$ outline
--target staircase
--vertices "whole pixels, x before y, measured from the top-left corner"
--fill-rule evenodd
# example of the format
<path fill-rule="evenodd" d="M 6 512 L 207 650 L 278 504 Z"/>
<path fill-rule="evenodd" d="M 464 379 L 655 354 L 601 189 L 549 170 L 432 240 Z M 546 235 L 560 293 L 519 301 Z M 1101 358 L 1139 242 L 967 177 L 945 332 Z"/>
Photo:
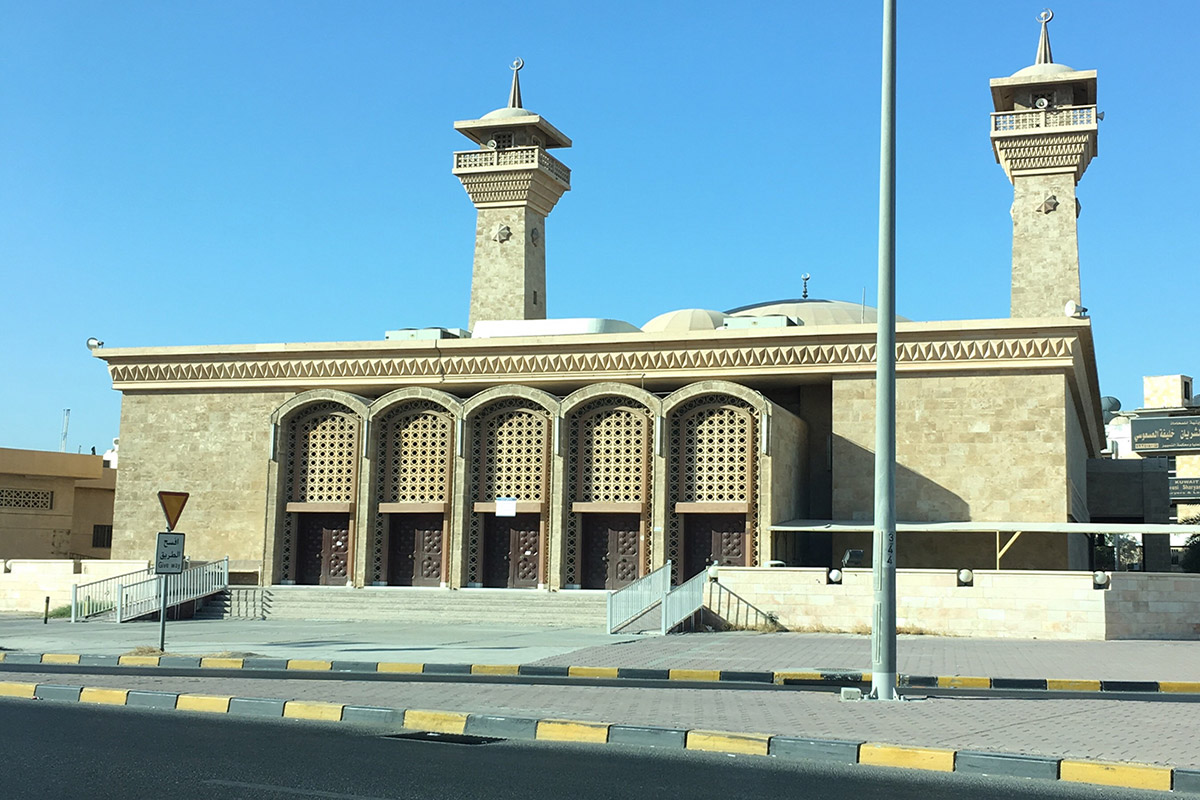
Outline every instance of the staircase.
<path fill-rule="evenodd" d="M 253 586 L 238 587 L 232 586 L 220 593 L 206 598 L 202 606 L 197 609 L 193 617 L 195 619 L 265 619 L 267 606 L 264 588 Z"/>
<path fill-rule="evenodd" d="M 383 621 L 401 622 L 518 624 L 524 626 L 571 627 L 604 630 L 606 617 L 606 593 L 601 591 L 568 591 L 552 592 L 516 589 L 465 589 L 461 590 L 385 587 L 362 588 L 295 586 L 272 586 L 262 588 L 261 608 L 265 619 Z"/>

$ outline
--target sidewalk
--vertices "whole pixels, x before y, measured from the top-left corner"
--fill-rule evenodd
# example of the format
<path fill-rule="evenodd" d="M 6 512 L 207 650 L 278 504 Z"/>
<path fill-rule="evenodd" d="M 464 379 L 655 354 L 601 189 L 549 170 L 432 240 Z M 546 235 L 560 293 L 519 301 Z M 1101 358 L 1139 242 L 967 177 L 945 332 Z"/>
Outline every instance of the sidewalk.
<path fill-rule="evenodd" d="M 567 666 L 748 671 L 825 670 L 870 670 L 870 637 L 863 635 L 735 632 L 658 636 L 612 636 L 589 630 L 485 625 L 444 625 L 310 621 L 187 620 L 167 623 L 167 652 L 183 655 L 229 655 L 338 661 Z M 1079 642 L 979 639 L 926 636 L 899 636 L 897 646 L 898 671 L 909 675 L 1084 679 L 1115 681 L 1200 681 L 1200 641 L 1135 641 Z M 158 623 L 76 623 L 52 619 L 48 625 L 31 618 L 0 617 L 0 649 L 31 653 L 125 654 L 140 646 L 158 647 Z"/>

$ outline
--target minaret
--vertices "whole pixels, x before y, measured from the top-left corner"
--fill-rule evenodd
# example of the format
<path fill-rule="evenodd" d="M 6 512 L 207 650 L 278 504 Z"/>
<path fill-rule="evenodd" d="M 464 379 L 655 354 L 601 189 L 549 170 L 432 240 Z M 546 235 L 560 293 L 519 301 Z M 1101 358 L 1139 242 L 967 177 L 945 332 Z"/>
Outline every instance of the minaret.
<path fill-rule="evenodd" d="M 454 122 L 454 128 L 480 146 L 478 150 L 455 152 L 453 174 L 458 176 L 478 211 L 477 216 L 469 327 L 481 320 L 546 319 L 545 264 L 545 220 L 562 194 L 570 189 L 570 170 L 546 151 L 551 148 L 571 146 L 571 140 L 538 115 L 523 108 L 519 80 L 523 61 L 518 59 L 512 64 L 513 76 L 508 106 L 489 112 L 479 119 Z"/>
<path fill-rule="evenodd" d="M 1052 60 L 1047 25 L 1053 15 L 1048 9 L 1038 16 L 1042 26 L 1035 63 L 1007 77 L 989 81 L 995 109 L 991 121 L 991 138 L 996 158 L 1014 186 L 1011 309 L 1012 318 L 1053 317 L 1062 316 L 1068 303 L 1081 304 L 1077 227 L 1080 208 L 1075 189 L 1091 159 L 1097 154 L 1097 134 L 1096 71 L 1078 71 Z"/>

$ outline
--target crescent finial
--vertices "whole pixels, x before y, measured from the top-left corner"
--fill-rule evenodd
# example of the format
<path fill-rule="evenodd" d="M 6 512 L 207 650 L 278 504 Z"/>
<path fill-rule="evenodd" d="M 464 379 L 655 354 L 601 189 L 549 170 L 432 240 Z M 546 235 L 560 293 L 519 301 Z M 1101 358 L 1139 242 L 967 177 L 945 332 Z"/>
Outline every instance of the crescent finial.
<path fill-rule="evenodd" d="M 519 70 L 523 68 L 524 62 L 522 58 L 518 57 L 512 63 L 510 67 L 514 72 Z"/>
<path fill-rule="evenodd" d="M 1052 9 L 1046 8 L 1038 15 L 1037 19 L 1040 23 L 1045 24 L 1052 20 L 1054 15 Z"/>

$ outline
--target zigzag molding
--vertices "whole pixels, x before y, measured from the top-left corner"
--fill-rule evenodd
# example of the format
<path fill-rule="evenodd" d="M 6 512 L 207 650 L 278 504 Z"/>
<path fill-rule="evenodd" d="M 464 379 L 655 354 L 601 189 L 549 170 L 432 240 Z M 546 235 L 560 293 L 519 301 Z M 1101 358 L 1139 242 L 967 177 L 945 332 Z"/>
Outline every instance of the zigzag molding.
<path fill-rule="evenodd" d="M 475 381 L 492 378 L 537 380 L 546 377 L 577 377 L 602 381 L 607 373 L 673 374 L 712 371 L 742 374 L 785 368 L 815 370 L 872 366 L 876 357 L 874 343 L 834 344 L 712 347 L 674 350 L 665 348 L 615 352 L 511 353 L 492 355 L 449 354 L 441 358 L 384 355 L 358 358 L 270 358 L 198 361 L 168 360 L 149 363 L 110 363 L 110 376 L 119 389 L 139 384 L 235 382 L 290 385 L 296 381 L 341 379 L 350 380 L 410 381 L 436 377 L 441 381 Z M 897 345 L 897 364 L 976 364 L 1070 359 L 1077 345 L 1075 337 L 1030 337 L 1006 339 L 904 342 Z"/>

